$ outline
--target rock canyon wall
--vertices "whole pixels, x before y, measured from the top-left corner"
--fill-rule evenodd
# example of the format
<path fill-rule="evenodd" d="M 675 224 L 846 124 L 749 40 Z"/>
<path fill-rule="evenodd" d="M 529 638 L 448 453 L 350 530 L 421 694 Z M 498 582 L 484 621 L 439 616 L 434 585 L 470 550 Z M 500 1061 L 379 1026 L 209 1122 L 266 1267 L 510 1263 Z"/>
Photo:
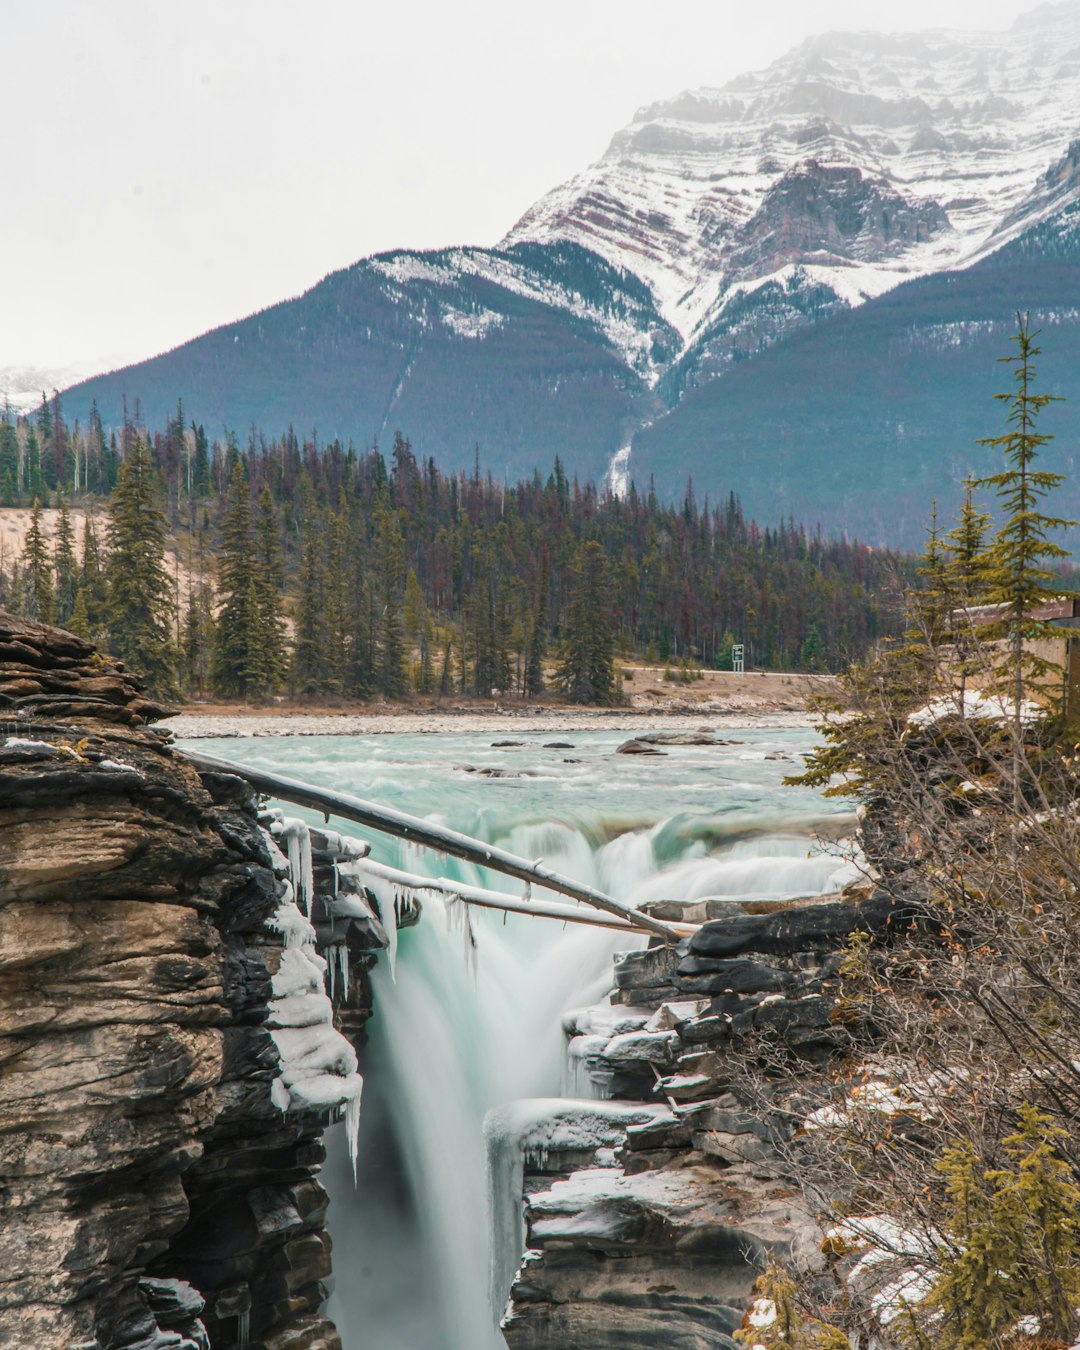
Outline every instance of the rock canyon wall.
<path fill-rule="evenodd" d="M 365 969 L 385 939 L 376 917 L 335 873 L 357 846 L 314 831 L 315 859 L 296 868 L 299 834 L 279 817 L 263 816 L 247 786 L 235 777 L 200 775 L 148 725 L 162 713 L 134 680 L 69 633 L 0 616 L 0 1345 L 37 1350 L 187 1350 L 252 1346 L 256 1350 L 339 1350 L 338 1333 L 320 1312 L 331 1267 L 326 1195 L 318 1180 L 326 1124 L 358 1109 L 360 1084 L 354 1048 L 334 1027 L 312 920 L 324 945 L 353 947 L 351 992 L 338 987 L 342 1023 L 357 1036 L 370 1009 Z"/>

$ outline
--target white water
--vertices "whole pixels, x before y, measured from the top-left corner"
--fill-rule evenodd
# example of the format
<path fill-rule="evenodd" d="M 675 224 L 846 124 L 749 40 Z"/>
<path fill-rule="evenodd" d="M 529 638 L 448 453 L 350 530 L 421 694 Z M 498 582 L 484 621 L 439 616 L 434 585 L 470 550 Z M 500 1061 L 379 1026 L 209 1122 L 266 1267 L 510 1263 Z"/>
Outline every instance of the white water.
<path fill-rule="evenodd" d="M 501 1301 L 520 1252 L 520 1163 L 536 1147 L 537 1119 L 550 1109 L 521 1099 L 561 1097 L 567 1082 L 589 1088 L 584 1075 L 567 1069 L 562 1014 L 607 997 L 613 953 L 635 941 L 610 931 L 472 911 L 465 932 L 440 898 L 427 893 L 420 925 L 395 933 L 396 963 L 381 958 L 373 977 L 375 1011 L 360 1066 L 366 1082 L 360 1125 L 359 1182 L 355 1192 L 341 1131 L 333 1131 L 326 1177 L 331 1194 L 336 1290 L 330 1306 L 347 1350 L 494 1350 L 502 1345 L 489 1295 L 489 1270 L 495 1270 Z M 546 750 L 543 737 L 521 735 L 524 746 L 494 750 L 486 736 L 442 736 L 233 740 L 215 747 L 219 753 L 409 809 L 490 840 L 630 901 L 812 893 L 836 884 L 837 858 L 814 851 L 812 827 L 837 810 L 808 791 L 779 788 L 780 779 L 811 741 L 809 732 L 733 732 L 735 744 L 718 748 L 672 748 L 664 759 L 614 756 L 623 734 L 574 733 L 572 750 Z M 373 837 L 373 856 L 416 873 L 451 875 L 476 885 L 510 889 L 505 877 Z M 490 1179 L 498 1221 L 493 1252 L 484 1138 L 484 1117 L 495 1108 L 489 1133 L 501 1164 Z M 521 777 L 493 778 L 463 771 L 461 763 L 521 771 Z M 392 886 L 379 898 L 389 928 L 394 928 Z"/>

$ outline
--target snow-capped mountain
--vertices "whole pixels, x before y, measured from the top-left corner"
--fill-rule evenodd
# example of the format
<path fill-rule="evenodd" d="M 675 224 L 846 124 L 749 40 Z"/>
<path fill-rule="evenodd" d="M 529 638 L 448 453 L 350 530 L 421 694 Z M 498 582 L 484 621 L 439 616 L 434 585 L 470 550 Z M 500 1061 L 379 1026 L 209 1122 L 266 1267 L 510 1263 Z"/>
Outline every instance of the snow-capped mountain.
<path fill-rule="evenodd" d="M 641 109 L 595 165 L 544 197 L 521 218 L 503 242 L 573 240 L 639 275 L 650 286 L 662 313 L 690 347 L 732 308 L 745 316 L 748 294 L 765 286 L 815 294 L 816 309 L 858 304 L 912 277 L 963 266 L 1002 244 L 1022 225 L 1025 208 L 1044 172 L 1080 133 L 1080 3 L 1048 4 L 1020 17 L 1008 32 L 828 33 L 808 40 L 768 67 L 716 89 L 698 89 Z"/>
<path fill-rule="evenodd" d="M 807 41 L 770 66 L 719 88 L 691 91 L 641 110 L 597 163 L 532 206 L 497 247 L 392 252 L 359 261 L 294 299 L 213 331 L 153 360 L 76 385 L 63 396 L 67 416 L 84 416 L 94 399 L 107 423 L 119 422 L 123 394 L 154 425 L 172 413 L 177 400 L 209 428 L 317 428 L 320 438 L 366 445 L 401 430 L 449 469 L 481 463 L 507 479 L 549 469 L 557 454 L 570 472 L 620 486 L 652 480 L 661 496 L 676 496 L 692 472 L 699 494 L 737 492 L 759 521 L 789 513 L 884 541 L 918 542 L 924 505 L 935 492 L 946 503 L 975 461 L 975 439 L 995 431 L 990 402 L 1017 309 L 1053 330 L 1047 370 L 1066 394 L 1068 371 L 1080 368 L 1080 0 L 1066 0 L 1024 13 L 1008 32 L 830 33 Z M 1062 440 L 1057 468 L 1069 468 L 1075 452 Z"/>

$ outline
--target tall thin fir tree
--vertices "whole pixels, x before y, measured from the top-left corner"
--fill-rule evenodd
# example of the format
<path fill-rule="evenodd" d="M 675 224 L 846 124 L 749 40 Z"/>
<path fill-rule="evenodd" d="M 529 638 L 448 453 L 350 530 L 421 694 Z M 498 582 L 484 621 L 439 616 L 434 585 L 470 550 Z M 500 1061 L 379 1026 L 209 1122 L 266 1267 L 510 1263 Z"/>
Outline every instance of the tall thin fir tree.
<path fill-rule="evenodd" d="M 954 677 L 958 684 L 958 705 L 963 714 L 966 708 L 967 686 L 972 678 L 980 673 L 984 662 L 981 642 L 969 615 L 970 608 L 984 600 L 986 584 L 984 553 L 985 538 L 990 519 L 989 514 L 978 509 L 974 502 L 975 481 L 970 478 L 965 481 L 965 498 L 955 526 L 943 539 L 946 547 L 945 580 L 955 608 L 952 618 L 951 635 L 953 649 L 951 665 Z"/>
<path fill-rule="evenodd" d="M 612 704 L 617 694 L 614 666 L 615 644 L 611 608 L 611 581 L 609 564 L 600 543 L 593 540 L 584 543 L 578 550 L 572 571 L 563 642 L 557 672 L 557 683 L 569 699 L 577 703 Z"/>
<path fill-rule="evenodd" d="M 58 515 L 53 554 L 55 577 L 55 622 L 66 627 L 74 612 L 78 588 L 78 568 L 75 545 L 75 535 L 69 510 L 62 496 L 58 495 Z"/>
<path fill-rule="evenodd" d="M 24 582 L 24 604 L 27 617 L 47 623 L 52 622 L 55 614 L 55 596 L 52 561 L 44 535 L 40 503 L 36 497 L 33 503 L 30 526 L 27 531 L 22 558 L 22 566 Z"/>
<path fill-rule="evenodd" d="M 159 697 L 176 698 L 176 652 L 173 640 L 174 588 L 165 560 L 167 529 L 148 443 L 135 432 L 128 437 L 128 447 L 109 504 L 106 569 L 108 591 L 106 613 L 109 645 L 112 652 L 145 678 L 151 691 Z"/>
<path fill-rule="evenodd" d="M 220 604 L 216 622 L 213 671 L 213 683 L 216 691 L 228 697 L 247 699 L 262 694 L 259 609 L 255 586 L 256 562 L 250 491 L 242 462 L 237 460 L 233 466 L 221 522 L 221 539 L 218 557 L 218 595 Z"/>
<path fill-rule="evenodd" d="M 1041 354 L 1030 326 L 1030 316 L 1017 314 L 1016 353 L 1000 359 L 1013 367 L 1014 389 L 994 396 L 1007 407 L 1008 430 L 1000 436 L 983 439 L 980 443 L 1003 454 L 1007 467 L 999 472 L 974 480 L 974 487 L 994 489 L 1005 517 L 984 558 L 988 602 L 1003 605 L 1003 617 L 986 635 L 1006 640 L 1010 650 L 1009 672 L 1017 745 L 1021 738 L 1026 681 L 1046 679 L 1052 664 L 1024 645 L 1032 640 L 1057 635 L 1048 622 L 1033 617 L 1039 606 L 1058 597 L 1060 589 L 1046 563 L 1069 556 L 1067 550 L 1048 536 L 1077 522 L 1041 512 L 1040 501 L 1065 480 L 1062 474 L 1033 468 L 1038 453 L 1053 437 L 1037 430 L 1038 416 L 1050 403 L 1062 400 L 1052 395 L 1034 392 L 1035 358 Z"/>

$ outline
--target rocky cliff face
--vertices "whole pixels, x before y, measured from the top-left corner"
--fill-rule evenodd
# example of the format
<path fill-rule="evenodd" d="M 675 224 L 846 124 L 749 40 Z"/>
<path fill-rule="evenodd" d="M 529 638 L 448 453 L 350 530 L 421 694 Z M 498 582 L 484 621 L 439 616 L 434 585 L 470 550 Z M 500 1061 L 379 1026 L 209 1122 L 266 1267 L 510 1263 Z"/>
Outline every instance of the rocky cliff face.
<path fill-rule="evenodd" d="M 743 75 L 723 86 L 689 91 L 641 109 L 599 161 L 537 202 L 507 236 L 506 242 L 568 240 L 579 243 L 647 280 L 665 317 L 692 345 L 753 280 L 797 266 L 851 305 L 880 294 L 908 277 L 963 266 L 1009 239 L 1026 204 L 1039 197 L 1038 177 L 1065 149 L 1080 125 L 1078 71 L 1080 8 L 1070 0 L 1026 12 L 1008 32 L 826 33 L 807 40 L 764 69 Z"/>
<path fill-rule="evenodd" d="M 13 1347 L 154 1350 L 246 1346 L 275 1350 L 338 1350 L 340 1338 L 320 1310 L 331 1265 L 325 1194 L 318 1181 L 324 1126 L 358 1107 L 360 1085 L 353 1048 L 333 1027 L 313 926 L 296 901 L 319 923 L 324 940 L 353 946 L 354 967 L 386 938 L 360 898 L 336 915 L 325 880 L 350 847 L 333 836 L 317 836 L 314 866 L 307 867 L 307 835 L 279 818 L 258 819 L 256 801 L 240 779 L 199 774 L 147 724 L 163 711 L 145 698 L 138 683 L 70 634 L 0 615 L 0 1344 Z M 359 1032 L 369 1008 L 362 978 L 349 995 L 351 1027 Z"/>
<path fill-rule="evenodd" d="M 512 1287 L 503 1330 L 510 1350 L 571 1346 L 738 1350 L 731 1334 L 741 1325 L 755 1279 L 772 1253 L 811 1274 L 823 1265 L 818 1226 L 808 1212 L 785 1150 L 797 1118 L 800 1066 L 826 1062 L 845 1037 L 832 1021 L 833 991 L 843 943 L 855 928 L 883 943 L 901 916 L 890 898 L 870 896 L 810 904 L 760 903 L 746 913 L 730 902 L 654 905 L 657 917 L 703 923 L 698 933 L 675 948 L 654 947 L 620 958 L 615 971 L 617 993 L 611 1004 L 582 1010 L 567 1017 L 570 1057 L 600 1091 L 627 1102 L 665 1102 L 648 1120 L 624 1120 L 620 1140 L 569 1163 L 557 1145 L 566 1128 L 552 1127 L 553 1145 L 542 1152 L 525 1148 L 526 1255 Z M 748 1094 L 744 1069 L 765 1052 L 775 1073 L 763 1090 Z"/>

